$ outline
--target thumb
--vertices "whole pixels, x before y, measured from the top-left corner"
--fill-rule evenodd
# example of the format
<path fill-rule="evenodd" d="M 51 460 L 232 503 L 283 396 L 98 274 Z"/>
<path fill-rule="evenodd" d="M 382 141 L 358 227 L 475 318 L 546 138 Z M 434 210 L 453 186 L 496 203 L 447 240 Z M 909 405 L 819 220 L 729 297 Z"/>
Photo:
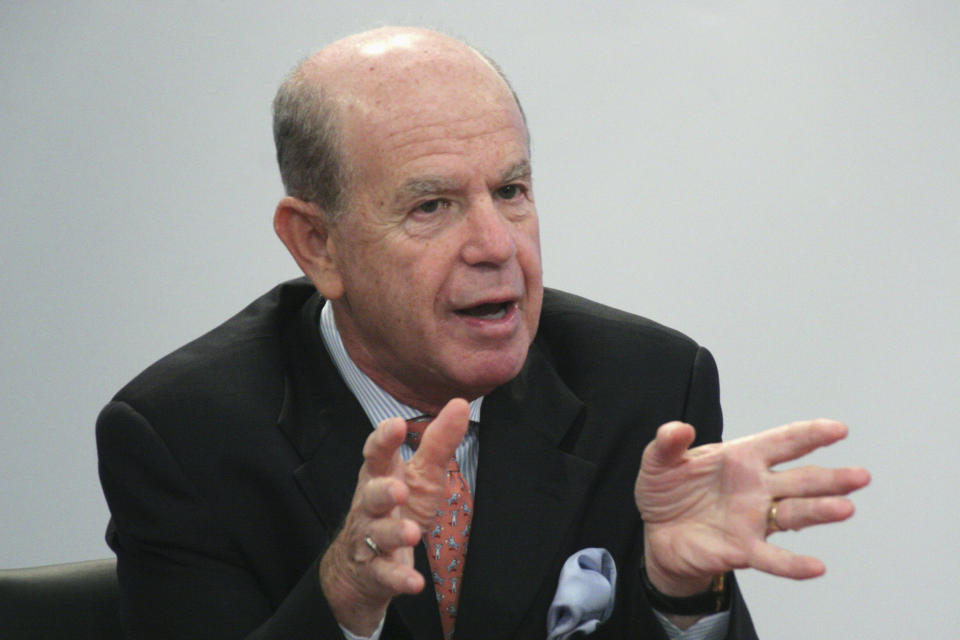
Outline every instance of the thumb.
<path fill-rule="evenodd" d="M 657 431 L 655 439 L 648 444 L 644 451 L 642 459 L 642 469 L 651 472 L 672 467 L 677 465 L 694 440 L 696 435 L 695 430 L 691 425 L 677 421 L 673 421 L 660 426 Z"/>
<path fill-rule="evenodd" d="M 448 461 L 453 457 L 469 426 L 469 405 L 464 399 L 456 398 L 450 400 L 426 429 L 423 435 L 422 440 L 414 456 L 419 462 L 445 467 Z"/>

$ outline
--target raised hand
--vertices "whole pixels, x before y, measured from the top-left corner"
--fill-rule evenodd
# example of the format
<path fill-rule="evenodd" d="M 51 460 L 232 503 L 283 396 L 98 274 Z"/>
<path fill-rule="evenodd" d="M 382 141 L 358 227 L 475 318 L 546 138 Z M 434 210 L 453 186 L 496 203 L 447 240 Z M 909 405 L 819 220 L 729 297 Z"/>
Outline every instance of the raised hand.
<path fill-rule="evenodd" d="M 407 433 L 404 419 L 394 418 L 381 422 L 368 438 L 363 451 L 365 462 L 361 468 L 351 506 L 342 529 L 323 556 L 320 565 L 321 586 L 338 622 L 355 634 L 368 635 L 374 631 L 382 618 L 391 598 L 399 594 L 420 592 L 425 586 L 424 578 L 413 566 L 413 548 L 432 523 L 444 493 L 444 481 L 447 464 L 466 432 L 469 422 L 469 404 L 461 399 L 453 399 L 441 411 L 424 432 L 419 446 L 410 461 L 403 462 L 398 451 Z"/>
<path fill-rule="evenodd" d="M 644 453 L 634 495 L 645 524 L 645 553 L 648 574 L 655 587 L 668 595 L 683 596 L 705 590 L 712 576 L 734 569 L 749 567 L 797 580 L 821 575 L 826 569 L 819 559 L 794 553 L 767 542 L 767 536 L 776 531 L 846 520 L 855 510 L 850 500 L 840 497 L 869 484 L 870 474 L 863 468 L 832 469 L 810 466 L 778 471 L 771 468 L 846 437 L 847 429 L 843 423 L 824 419 L 796 422 L 741 439 L 687 449 L 696 437 L 693 426 L 675 421 L 661 426 Z"/>

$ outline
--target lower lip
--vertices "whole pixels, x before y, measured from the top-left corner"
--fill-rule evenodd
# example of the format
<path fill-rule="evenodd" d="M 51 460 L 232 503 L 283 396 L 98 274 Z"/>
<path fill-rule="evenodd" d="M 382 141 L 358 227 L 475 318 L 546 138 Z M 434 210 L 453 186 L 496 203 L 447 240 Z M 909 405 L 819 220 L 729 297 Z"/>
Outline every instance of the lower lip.
<path fill-rule="evenodd" d="M 472 316 L 463 314 L 454 314 L 457 318 L 465 323 L 472 328 L 481 330 L 488 334 L 511 333 L 519 318 L 519 313 L 517 303 L 512 303 L 506 309 L 503 315 L 495 318 L 489 317 Z"/>

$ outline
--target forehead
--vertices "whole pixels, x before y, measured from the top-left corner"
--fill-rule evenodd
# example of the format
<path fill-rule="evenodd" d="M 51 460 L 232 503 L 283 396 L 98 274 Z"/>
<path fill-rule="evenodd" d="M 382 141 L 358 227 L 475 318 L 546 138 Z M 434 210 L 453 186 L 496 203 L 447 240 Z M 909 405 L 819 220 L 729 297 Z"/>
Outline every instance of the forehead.
<path fill-rule="evenodd" d="M 397 92 L 391 100 L 357 101 L 344 105 L 342 126 L 343 146 L 352 175 L 365 181 L 376 180 L 383 182 L 383 186 L 419 175 L 440 175 L 483 172 L 500 174 L 511 166 L 529 160 L 525 124 L 512 96 L 506 89 L 481 78 L 482 82 L 422 82 Z"/>

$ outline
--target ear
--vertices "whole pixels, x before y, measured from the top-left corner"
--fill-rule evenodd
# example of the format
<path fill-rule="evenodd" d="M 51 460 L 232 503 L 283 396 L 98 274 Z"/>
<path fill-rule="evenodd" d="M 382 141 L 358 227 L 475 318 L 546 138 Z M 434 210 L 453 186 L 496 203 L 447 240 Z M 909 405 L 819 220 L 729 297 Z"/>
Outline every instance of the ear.
<path fill-rule="evenodd" d="M 329 224 L 323 212 L 317 205 L 288 196 L 281 199 L 277 206 L 274 217 L 274 230 L 304 273 L 314 284 L 322 295 L 329 300 L 339 299 L 344 293 L 343 282 L 335 258 L 334 243 L 329 232 Z"/>

